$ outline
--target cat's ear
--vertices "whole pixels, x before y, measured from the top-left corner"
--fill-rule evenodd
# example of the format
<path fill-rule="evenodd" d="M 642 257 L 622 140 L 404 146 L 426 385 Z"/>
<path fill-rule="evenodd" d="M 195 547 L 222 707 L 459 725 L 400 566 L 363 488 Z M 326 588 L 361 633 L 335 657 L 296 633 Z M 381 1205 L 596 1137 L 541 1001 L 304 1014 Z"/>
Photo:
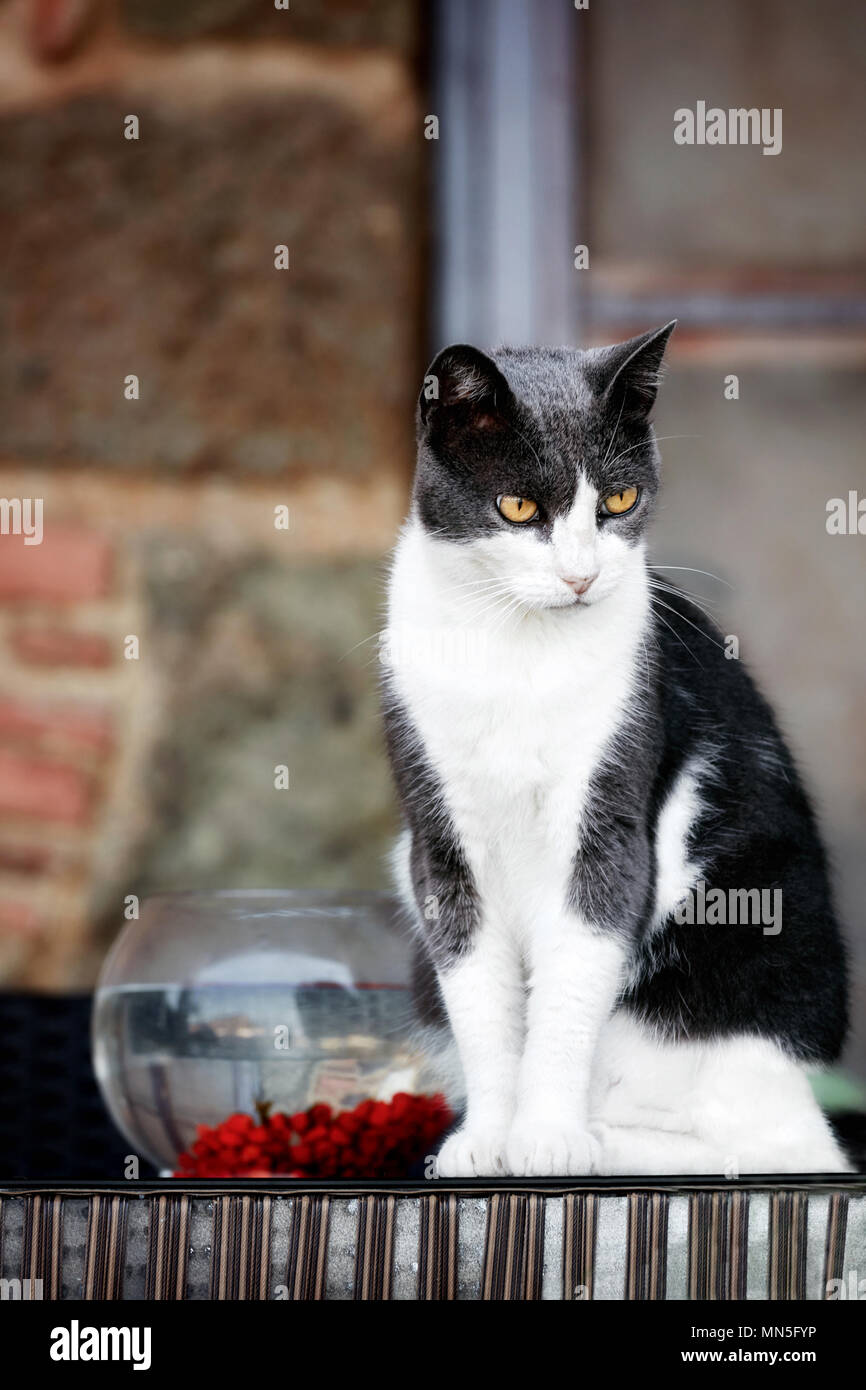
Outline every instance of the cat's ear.
<path fill-rule="evenodd" d="M 421 428 L 459 424 L 464 428 L 482 429 L 494 427 L 514 399 L 505 379 L 493 361 L 481 351 L 471 346 L 459 344 L 443 349 L 432 362 L 425 376 L 418 402 L 419 423 Z"/>
<path fill-rule="evenodd" d="M 655 401 L 661 377 L 661 366 L 666 347 L 677 321 L 673 320 L 664 326 L 614 346 L 595 350 L 591 354 L 587 369 L 587 376 L 594 391 L 624 416 L 643 417 L 648 415 Z"/>

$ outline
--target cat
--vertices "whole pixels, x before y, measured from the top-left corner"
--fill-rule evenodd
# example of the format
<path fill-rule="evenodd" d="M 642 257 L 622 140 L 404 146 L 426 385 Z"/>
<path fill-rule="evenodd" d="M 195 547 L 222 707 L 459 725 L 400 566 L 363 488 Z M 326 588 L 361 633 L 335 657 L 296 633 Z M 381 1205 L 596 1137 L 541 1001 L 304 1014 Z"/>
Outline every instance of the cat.
<path fill-rule="evenodd" d="M 411 507 L 392 565 L 382 658 L 384 731 L 406 826 L 393 855 L 396 881 L 418 944 L 417 985 L 426 1016 L 457 1049 L 466 1113 L 437 1156 L 440 1177 L 842 1171 L 848 1166 L 805 1074 L 837 1058 L 846 1030 L 846 959 L 814 815 L 770 709 L 701 606 L 648 567 L 646 536 L 660 484 L 660 456 L 651 418 L 672 324 L 604 349 L 448 347 L 430 365 L 417 407 L 418 454 Z M 723 926 L 705 907 L 714 897 L 728 905 L 777 904 L 769 923 L 744 910 Z"/>

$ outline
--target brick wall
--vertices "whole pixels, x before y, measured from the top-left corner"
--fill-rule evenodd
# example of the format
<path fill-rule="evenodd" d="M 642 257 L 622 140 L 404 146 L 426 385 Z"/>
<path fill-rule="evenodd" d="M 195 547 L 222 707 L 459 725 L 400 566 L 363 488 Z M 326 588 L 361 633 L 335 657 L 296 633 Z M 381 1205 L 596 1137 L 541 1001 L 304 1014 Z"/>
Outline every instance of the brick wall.
<path fill-rule="evenodd" d="M 0 979 L 51 989 L 89 984 L 119 923 L 124 895 L 174 887 L 381 883 L 392 801 L 378 739 L 372 637 L 379 619 L 382 561 L 404 509 L 410 462 L 411 407 L 420 371 L 423 114 L 415 62 L 417 30 L 413 5 L 329 0 L 281 11 L 263 0 L 197 0 L 190 4 L 23 2 L 0 6 L 0 153 L 5 205 L 0 240 L 0 499 L 42 499 L 43 543 L 0 534 Z M 274 791 L 273 767 L 290 765 L 291 792 Z M 276 245 L 289 246 L 289 270 L 274 267 Z M 127 115 L 139 117 L 139 139 L 124 138 Z M 274 526 L 277 507 L 289 507 L 289 529 Z"/>

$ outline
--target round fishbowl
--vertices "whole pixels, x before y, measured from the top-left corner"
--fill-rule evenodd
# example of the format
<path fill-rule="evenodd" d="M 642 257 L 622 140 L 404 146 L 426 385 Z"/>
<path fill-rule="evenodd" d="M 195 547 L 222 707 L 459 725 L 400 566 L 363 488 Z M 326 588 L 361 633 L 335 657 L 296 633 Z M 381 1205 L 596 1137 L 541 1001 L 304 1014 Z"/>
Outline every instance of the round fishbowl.
<path fill-rule="evenodd" d="M 128 923 L 107 956 L 96 990 L 92 1026 L 94 1068 L 109 1113 L 134 1149 L 161 1169 L 170 1171 L 195 1138 L 198 1125 L 217 1126 L 235 1112 L 251 1113 L 263 1102 L 288 1115 L 321 1103 L 343 1111 L 367 1100 L 388 1101 L 396 1094 L 442 1090 L 432 1064 L 415 1043 L 410 989 L 412 948 L 397 923 L 397 903 L 372 892 L 331 895 L 315 892 L 236 891 L 165 894 L 144 901 L 139 920 Z"/>

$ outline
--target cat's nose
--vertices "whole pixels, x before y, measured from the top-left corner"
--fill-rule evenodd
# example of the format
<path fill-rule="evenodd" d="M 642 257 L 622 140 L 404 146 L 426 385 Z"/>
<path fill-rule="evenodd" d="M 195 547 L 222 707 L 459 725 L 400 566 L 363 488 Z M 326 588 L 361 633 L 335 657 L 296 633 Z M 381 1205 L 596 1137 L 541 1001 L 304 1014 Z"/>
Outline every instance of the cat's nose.
<path fill-rule="evenodd" d="M 599 571 L 596 571 L 589 575 L 580 577 L 568 575 L 561 576 L 563 582 L 569 586 L 577 596 L 583 596 L 598 576 Z"/>

